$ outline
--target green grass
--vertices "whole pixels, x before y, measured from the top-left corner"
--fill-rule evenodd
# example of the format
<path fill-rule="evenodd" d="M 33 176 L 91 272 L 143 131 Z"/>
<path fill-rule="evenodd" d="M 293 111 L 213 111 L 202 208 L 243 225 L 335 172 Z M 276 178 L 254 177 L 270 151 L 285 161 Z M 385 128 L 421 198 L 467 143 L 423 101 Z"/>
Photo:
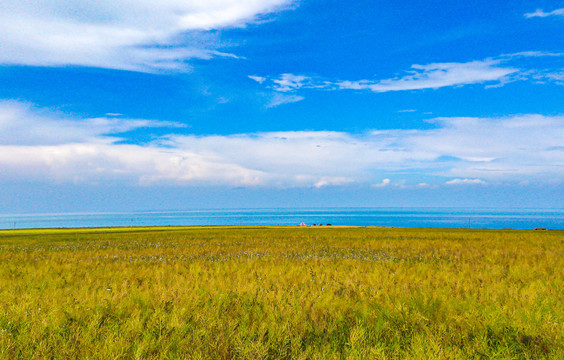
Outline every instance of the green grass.
<path fill-rule="evenodd" d="M 0 231 L 0 359 L 174 359 L 178 358 L 213 359 L 564 359 L 564 231 L 522 231 L 405 229 L 392 228 L 186 227 Z"/>

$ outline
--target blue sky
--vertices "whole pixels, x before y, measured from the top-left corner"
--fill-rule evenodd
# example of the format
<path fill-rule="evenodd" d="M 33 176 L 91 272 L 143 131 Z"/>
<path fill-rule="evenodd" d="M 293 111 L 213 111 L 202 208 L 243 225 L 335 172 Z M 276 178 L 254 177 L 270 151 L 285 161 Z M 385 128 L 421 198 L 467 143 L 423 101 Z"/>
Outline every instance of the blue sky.
<path fill-rule="evenodd" d="M 39 5 L 17 0 L 0 4 L 0 188 L 0 213 L 149 210 L 239 207 L 399 206 L 449 206 L 562 208 L 564 203 L 564 1 L 463 2 L 455 1 L 364 1 L 278 0 L 44 1 Z"/>

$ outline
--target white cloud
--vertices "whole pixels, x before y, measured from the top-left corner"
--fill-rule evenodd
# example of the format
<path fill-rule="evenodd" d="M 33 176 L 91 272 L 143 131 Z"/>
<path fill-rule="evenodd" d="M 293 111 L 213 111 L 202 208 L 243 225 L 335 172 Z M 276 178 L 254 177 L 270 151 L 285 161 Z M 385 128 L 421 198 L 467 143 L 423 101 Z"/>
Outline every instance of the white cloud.
<path fill-rule="evenodd" d="M 383 179 L 381 183 L 373 184 L 372 187 L 377 188 L 381 188 L 389 186 L 391 182 L 391 180 L 386 178 L 387 179 Z"/>
<path fill-rule="evenodd" d="M 287 94 L 287 93 L 296 91 L 305 87 L 311 87 L 311 78 L 306 76 L 290 74 L 289 72 L 281 75 L 277 78 L 269 78 L 252 75 L 247 76 L 260 84 L 262 84 L 269 80 L 270 84 L 267 86 L 273 90 L 269 95 L 269 99 L 265 106 L 267 108 L 272 108 L 280 105 L 298 102 L 305 99 L 303 96 L 292 94 Z"/>
<path fill-rule="evenodd" d="M 409 90 L 434 89 L 451 86 L 473 84 L 499 80 L 510 74 L 517 72 L 519 69 L 508 67 L 499 67 L 499 61 L 491 60 L 475 61 L 464 63 L 436 63 L 424 65 L 412 65 L 411 74 L 402 77 L 375 81 L 368 80 L 350 81 L 341 81 L 336 84 L 341 89 L 363 90 L 367 89 L 376 92 L 402 91 Z"/>
<path fill-rule="evenodd" d="M 259 83 L 260 84 L 262 84 L 266 79 L 266 78 L 258 76 L 249 75 L 248 77 L 253 80 Z"/>
<path fill-rule="evenodd" d="M 11 173 L 15 179 L 27 178 L 46 179 L 61 182 L 94 183 L 111 179 L 136 182 L 142 184 L 164 183 L 197 184 L 207 185 L 214 184 L 255 185 L 264 184 L 268 178 L 268 174 L 231 163 L 226 163 L 212 155 L 208 156 L 180 149 L 169 150 L 149 145 L 144 146 L 136 145 L 96 143 L 73 143 L 69 144 L 42 146 L 0 146 L 0 165 L 9 177 Z"/>
<path fill-rule="evenodd" d="M 541 78 L 546 82 L 550 81 L 554 83 L 560 84 L 561 66 L 552 71 L 530 68 L 530 64 L 522 64 L 527 58 L 529 62 L 543 58 L 555 58 L 564 56 L 564 53 L 556 53 L 536 51 L 525 51 L 511 54 L 503 54 L 498 57 L 466 62 L 451 62 L 424 64 L 426 65 L 414 64 L 404 75 L 388 79 L 374 80 L 351 80 L 329 81 L 318 78 L 288 73 L 282 74 L 278 77 L 261 77 L 261 83 L 270 88 L 280 92 L 296 92 L 301 89 L 348 90 L 360 90 L 376 92 L 407 91 L 453 87 L 475 84 L 486 84 L 486 88 L 499 87 L 514 81 L 534 80 L 538 82 Z M 399 112 L 410 112 L 415 110 L 407 109 Z M 526 65 L 529 69 L 521 69 Z"/>
<path fill-rule="evenodd" d="M 305 82 L 307 82 L 310 78 L 306 76 L 290 74 L 291 73 L 280 74 L 280 77 L 277 79 L 272 79 L 273 84 L 274 82 L 274 87 L 273 87 L 275 91 L 283 92 L 287 92 L 297 90 L 303 87 Z"/>
<path fill-rule="evenodd" d="M 484 181 L 480 179 L 463 179 L 457 178 L 446 182 L 447 185 L 485 185 L 488 184 Z"/>
<path fill-rule="evenodd" d="M 425 65 L 413 65 L 409 75 L 397 78 L 374 81 L 370 80 L 348 81 L 350 80 L 332 82 L 327 80 L 322 81 L 306 76 L 288 73 L 282 74 L 277 78 L 271 78 L 248 76 L 261 84 L 265 84 L 276 92 L 287 93 L 295 92 L 302 89 L 351 90 L 367 90 L 375 92 L 382 92 L 429 89 L 435 89 L 443 87 L 464 85 L 495 81 L 500 82 L 509 75 L 518 72 L 517 68 L 499 66 L 500 60 L 487 59 L 483 61 L 474 61 L 466 63 L 437 63 Z M 275 95 L 267 107 L 271 107 L 283 104 L 303 100 L 303 96 L 279 96 Z M 411 112 L 416 111 L 407 109 L 399 112 Z"/>
<path fill-rule="evenodd" d="M 284 104 L 286 104 L 298 102 L 304 99 L 304 97 L 297 95 L 289 95 L 274 93 L 276 94 L 273 94 L 270 100 L 266 105 L 267 108 L 270 108 L 278 106 Z"/>
<path fill-rule="evenodd" d="M 354 180 L 346 177 L 323 177 L 313 185 L 315 186 L 313 187 L 320 188 L 326 186 L 337 186 L 349 184 L 353 182 L 354 182 Z"/>
<path fill-rule="evenodd" d="M 51 145 L 75 142 L 102 141 L 101 142 L 115 141 L 117 138 L 107 137 L 100 137 L 106 135 L 115 135 L 139 128 L 158 127 L 186 127 L 179 123 L 139 119 L 126 119 L 112 117 L 107 117 L 80 119 L 71 118 L 62 114 L 34 108 L 31 104 L 14 101 L 0 101 L 0 144 L 7 145 L 17 144 L 22 145 Z"/>
<path fill-rule="evenodd" d="M 541 9 L 537 9 L 536 11 L 532 13 L 527 13 L 523 15 L 528 18 L 536 17 L 540 17 L 542 18 L 550 16 L 564 16 L 564 8 L 560 8 L 562 9 L 557 9 L 553 11 L 549 12 L 545 12 Z"/>
<path fill-rule="evenodd" d="M 552 57 L 559 57 L 564 56 L 564 53 L 559 53 L 543 51 L 524 51 L 515 53 L 508 54 L 504 54 L 497 57 L 498 59 L 503 60 L 510 60 L 516 58 L 529 58 Z"/>
<path fill-rule="evenodd" d="M 152 72 L 169 70 L 180 71 L 189 69 L 184 60 L 192 58 L 207 59 L 214 56 L 230 56 L 218 51 L 219 43 L 216 36 L 206 32 L 210 30 L 244 26 L 261 16 L 284 8 L 290 4 L 291 0 L 160 0 L 101 0 L 97 1 L 75 0 L 57 0 L 31 1 L 16 0 L 0 2 L 0 36 L 2 43 L 0 54 L 0 64 L 50 66 L 75 65 Z"/>
<path fill-rule="evenodd" d="M 560 72 L 558 73 L 553 73 L 547 74 L 547 77 L 551 78 L 552 80 L 561 82 L 564 81 L 564 72 Z"/>
<path fill-rule="evenodd" d="M 11 178 L 19 180 L 95 182 L 112 180 L 138 183 L 212 184 L 279 187 L 296 186 L 316 187 L 344 185 L 352 182 L 369 184 L 378 179 L 385 179 L 374 186 L 392 186 L 388 177 L 401 175 L 407 182 L 404 186 L 414 185 L 434 178 L 442 184 L 470 184 L 482 181 L 487 183 L 528 181 L 541 183 L 549 179 L 564 180 L 564 116 L 518 115 L 500 118 L 438 118 L 433 120 L 434 128 L 420 130 L 396 129 L 371 131 L 360 135 L 331 131 L 293 131 L 246 134 L 197 136 L 193 135 L 171 134 L 147 143 L 121 143 L 118 139 L 122 132 L 145 126 L 169 126 L 172 133 L 178 124 L 146 120 L 110 119 L 79 119 L 16 102 L 1 102 L 0 110 L 0 181 Z"/>
<path fill-rule="evenodd" d="M 531 77 L 536 80 L 536 82 L 540 84 L 551 83 L 558 85 L 564 85 L 564 72 L 562 71 L 553 71 L 555 72 L 547 71 L 535 71 L 535 72 L 531 74 Z"/>

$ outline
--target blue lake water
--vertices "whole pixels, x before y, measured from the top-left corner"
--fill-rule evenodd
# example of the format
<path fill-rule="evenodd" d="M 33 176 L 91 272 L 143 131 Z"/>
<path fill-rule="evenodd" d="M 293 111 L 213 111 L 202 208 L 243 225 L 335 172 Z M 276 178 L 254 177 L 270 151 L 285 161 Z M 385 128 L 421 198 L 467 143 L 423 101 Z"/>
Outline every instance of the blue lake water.
<path fill-rule="evenodd" d="M 521 229 L 542 228 L 564 230 L 564 210 L 508 210 L 441 208 L 327 208 L 323 209 L 259 209 L 237 210 L 208 210 L 108 213 L 50 214 L 0 215 L 0 229 L 94 227 L 119 226 L 239 225 L 297 225 L 304 221 L 307 225 L 318 224 L 365 226 L 425 227 L 442 228 L 479 228 L 500 229 L 504 228 Z"/>

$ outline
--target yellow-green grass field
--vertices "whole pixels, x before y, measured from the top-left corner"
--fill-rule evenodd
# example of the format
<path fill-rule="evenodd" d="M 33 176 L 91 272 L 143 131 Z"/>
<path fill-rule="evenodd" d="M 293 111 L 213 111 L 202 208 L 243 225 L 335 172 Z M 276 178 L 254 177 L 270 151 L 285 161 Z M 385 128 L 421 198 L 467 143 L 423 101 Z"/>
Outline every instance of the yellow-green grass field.
<path fill-rule="evenodd" d="M 204 227 L 164 228 L 126 228 L 0 231 L 0 359 L 412 359 L 564 359 L 564 231 L 457 230 L 384 228 Z"/>

